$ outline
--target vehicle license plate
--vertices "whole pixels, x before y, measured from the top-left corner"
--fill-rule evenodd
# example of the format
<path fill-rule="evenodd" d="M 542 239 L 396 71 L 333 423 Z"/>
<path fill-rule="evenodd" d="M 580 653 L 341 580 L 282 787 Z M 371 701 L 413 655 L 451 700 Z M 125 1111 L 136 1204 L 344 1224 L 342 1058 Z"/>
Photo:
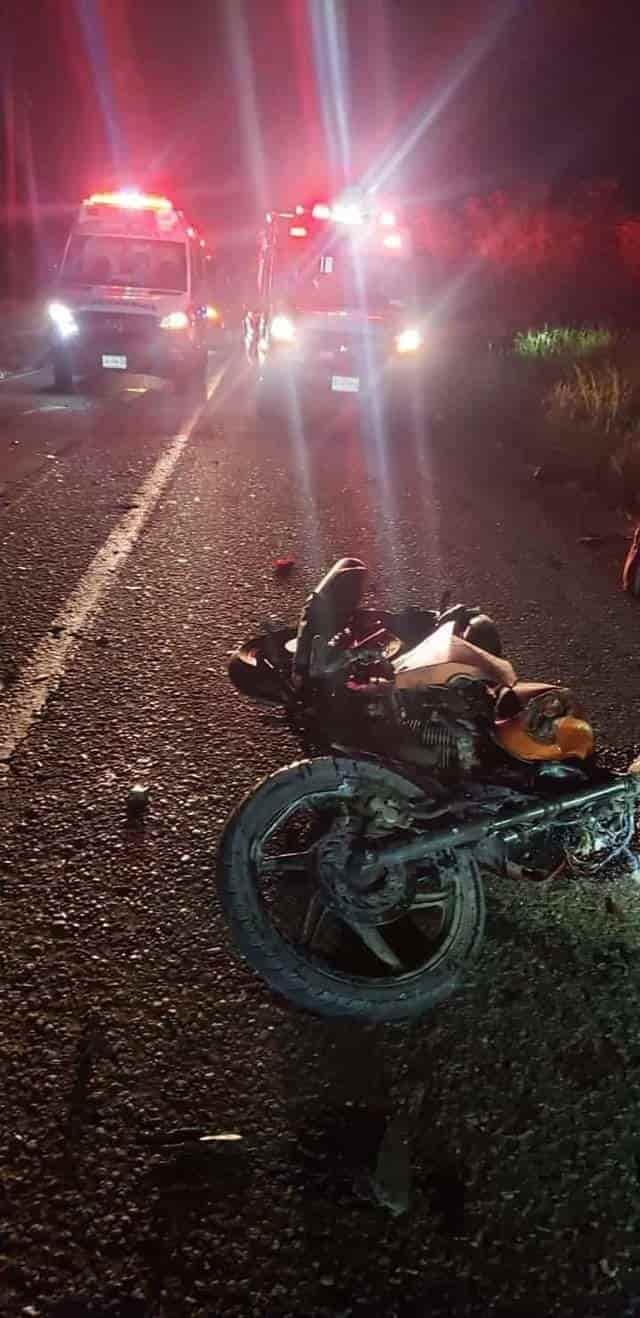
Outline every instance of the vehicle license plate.
<path fill-rule="evenodd" d="M 108 369 L 127 370 L 127 357 L 119 355 L 102 355 L 102 364 L 103 368 Z"/>
<path fill-rule="evenodd" d="M 343 392 L 359 392 L 359 377 L 350 377 L 334 375 L 332 378 L 332 391 Z"/>

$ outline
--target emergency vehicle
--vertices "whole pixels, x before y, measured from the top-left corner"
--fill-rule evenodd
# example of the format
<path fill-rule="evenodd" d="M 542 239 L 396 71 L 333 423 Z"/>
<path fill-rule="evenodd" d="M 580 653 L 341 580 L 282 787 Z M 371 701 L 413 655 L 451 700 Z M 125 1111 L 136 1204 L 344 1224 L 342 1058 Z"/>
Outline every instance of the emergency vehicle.
<path fill-rule="evenodd" d="M 307 206 L 300 204 L 287 211 L 267 213 L 260 239 L 256 297 L 244 320 L 245 351 L 268 397 L 272 387 L 294 384 L 298 393 L 308 391 L 330 395 L 368 393 L 378 386 L 399 384 L 406 392 L 407 368 L 414 377 L 423 357 L 425 326 L 419 308 L 409 232 L 390 208 L 370 206 L 348 198 L 336 203 L 318 202 Z"/>
<path fill-rule="evenodd" d="M 58 276 L 55 297 L 48 306 L 55 384 L 60 391 L 71 392 L 74 375 L 89 377 L 103 372 L 130 372 L 170 378 L 178 391 L 206 385 L 207 352 L 223 329 L 221 311 L 209 301 L 213 258 L 204 240 L 169 199 L 132 190 L 91 194 L 82 204 L 67 241 Z"/>

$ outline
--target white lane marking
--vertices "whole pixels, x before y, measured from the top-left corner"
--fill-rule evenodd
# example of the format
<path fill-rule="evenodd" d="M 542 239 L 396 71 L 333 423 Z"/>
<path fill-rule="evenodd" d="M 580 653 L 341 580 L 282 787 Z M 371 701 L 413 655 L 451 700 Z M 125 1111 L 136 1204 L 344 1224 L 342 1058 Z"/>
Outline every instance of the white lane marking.
<path fill-rule="evenodd" d="M 0 763 L 7 762 L 24 739 L 52 693 L 58 686 L 73 655 L 94 619 L 139 536 L 145 522 L 154 508 L 189 440 L 197 417 L 194 417 L 188 427 L 173 439 L 132 501 L 134 506 L 123 515 L 54 619 L 47 634 L 38 644 L 24 666 L 8 698 L 0 702 Z"/>
<path fill-rule="evenodd" d="M 19 415 L 26 416 L 52 412 L 56 411 L 65 411 L 69 410 L 68 405 L 60 404 L 56 405 L 44 405 L 39 408 L 32 408 L 20 413 Z"/>
<path fill-rule="evenodd" d="M 7 763 L 26 736 L 52 693 L 59 685 L 71 660 L 133 548 L 147 519 L 157 503 L 203 412 L 205 406 L 199 405 L 184 429 L 174 437 L 131 502 L 133 506 L 122 517 L 92 561 L 89 567 L 50 625 L 48 634 L 41 640 L 24 666 L 9 696 L 0 702 L 0 784 L 4 783 Z M 207 402 L 211 401 L 225 375 L 224 367 L 216 373 L 207 390 Z"/>
<path fill-rule="evenodd" d="M 0 384 L 9 383 L 19 379 L 21 380 L 33 375 L 42 375 L 47 368 L 44 366 L 37 366 L 14 372 L 0 373 Z"/>

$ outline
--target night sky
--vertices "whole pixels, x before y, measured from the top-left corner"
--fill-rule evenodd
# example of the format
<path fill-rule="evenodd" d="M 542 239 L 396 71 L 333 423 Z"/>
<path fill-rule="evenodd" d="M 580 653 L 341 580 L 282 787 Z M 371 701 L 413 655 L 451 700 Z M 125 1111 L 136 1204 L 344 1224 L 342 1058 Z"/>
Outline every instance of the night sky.
<path fill-rule="evenodd" d="M 347 177 L 376 177 L 389 193 L 434 200 L 494 189 L 554 184 L 586 176 L 617 176 L 631 205 L 640 205 L 640 6 L 637 1 L 525 0 L 489 4 L 482 0 L 167 0 L 22 0 L 4 0 L 2 51 L 4 105 L 17 105 L 19 173 L 23 189 L 28 140 L 32 149 L 31 177 L 41 204 L 75 203 L 88 189 L 126 180 L 165 189 L 198 218 L 215 225 L 252 224 L 259 207 L 318 196 Z M 2 179 L 7 179 L 6 130 Z"/>

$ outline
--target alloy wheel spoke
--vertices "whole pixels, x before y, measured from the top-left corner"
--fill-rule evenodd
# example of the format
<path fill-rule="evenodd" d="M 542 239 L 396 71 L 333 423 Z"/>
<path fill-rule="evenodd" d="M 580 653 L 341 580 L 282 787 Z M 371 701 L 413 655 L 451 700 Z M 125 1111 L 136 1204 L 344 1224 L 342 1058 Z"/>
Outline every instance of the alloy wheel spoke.
<path fill-rule="evenodd" d="M 359 925 L 357 922 L 349 921 L 348 925 L 361 940 L 370 952 L 381 962 L 394 970 L 399 971 L 404 969 L 403 963 L 377 927 Z"/>
<path fill-rule="evenodd" d="M 314 891 L 310 899 L 305 915 L 300 941 L 302 945 L 311 948 L 326 916 L 327 910 L 318 891 Z"/>

